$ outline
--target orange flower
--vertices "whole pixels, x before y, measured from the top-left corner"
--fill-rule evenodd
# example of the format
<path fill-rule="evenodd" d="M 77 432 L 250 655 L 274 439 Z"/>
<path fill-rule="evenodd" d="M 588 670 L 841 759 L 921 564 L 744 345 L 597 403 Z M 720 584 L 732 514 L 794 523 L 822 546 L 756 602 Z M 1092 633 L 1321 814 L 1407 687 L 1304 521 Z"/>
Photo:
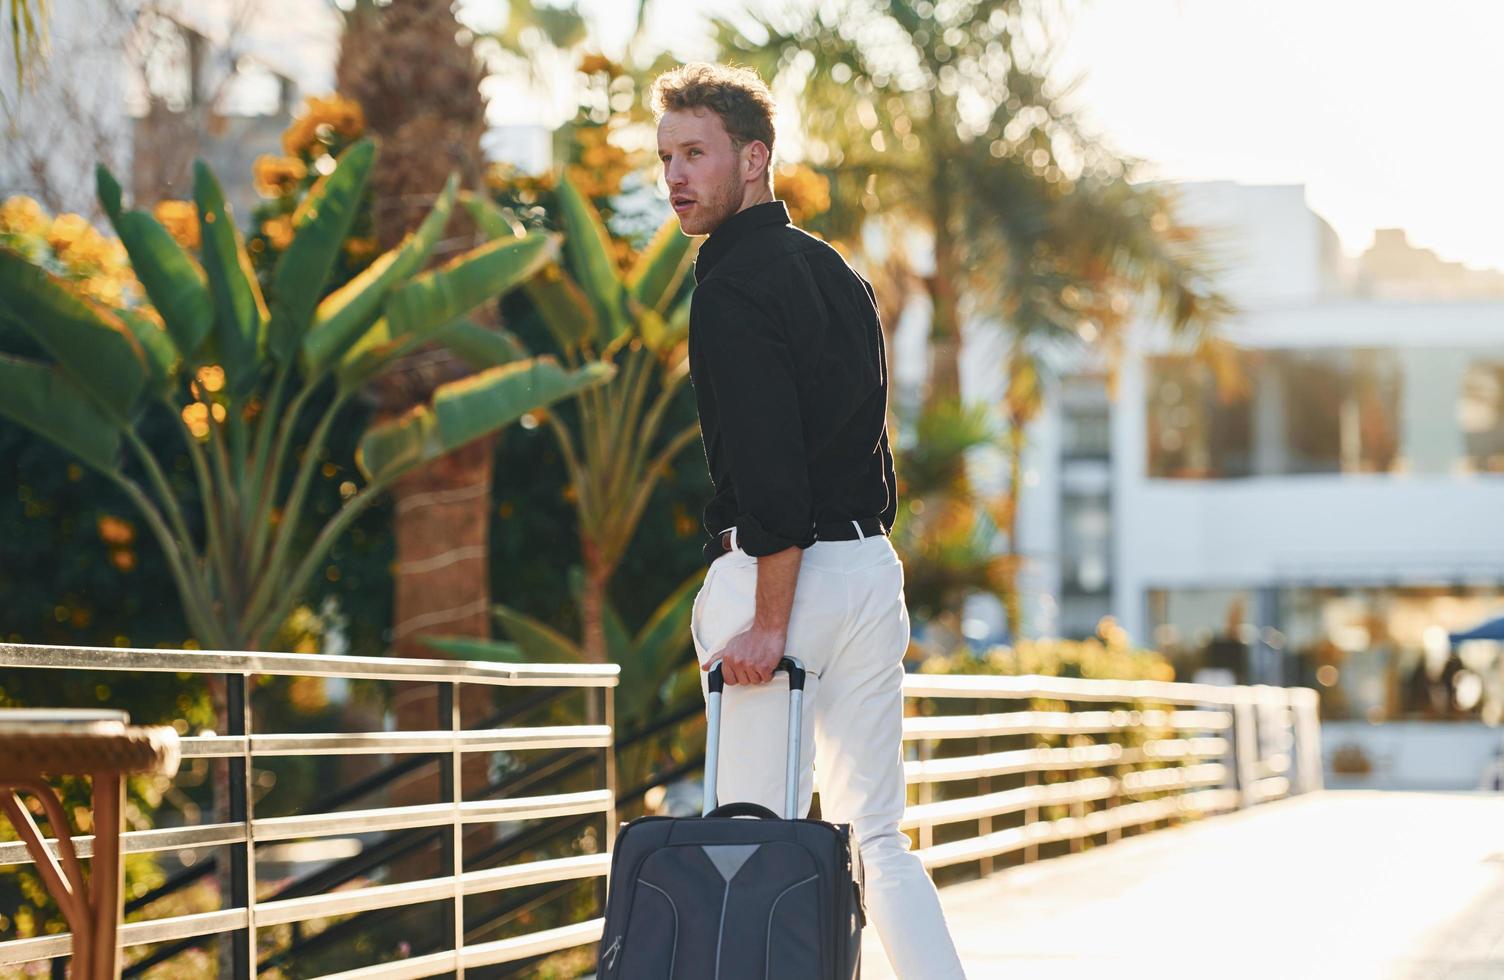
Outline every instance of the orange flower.
<path fill-rule="evenodd" d="M 70 213 L 57 216 L 54 220 L 47 234 L 47 241 L 55 252 L 63 252 L 76 242 L 82 240 L 87 233 L 93 230 L 87 219 L 77 214 Z"/>
<path fill-rule="evenodd" d="M 0 207 L 0 232 L 16 234 L 39 234 L 47 228 L 49 223 L 46 213 L 37 201 L 25 195 L 17 195 L 6 200 Z"/>
<path fill-rule="evenodd" d="M 200 230 L 196 207 L 192 202 L 177 200 L 163 200 L 156 205 L 153 213 L 156 218 L 182 247 L 189 249 L 197 249 L 200 244 Z"/>
<path fill-rule="evenodd" d="M 282 146 L 287 155 L 293 157 L 299 157 L 308 152 L 316 138 L 316 124 L 307 115 L 296 118 L 287 128 L 282 135 Z"/>
<path fill-rule="evenodd" d="M 614 78 L 621 73 L 619 66 L 614 62 L 600 53 L 585 53 L 577 66 L 579 71 L 585 74 L 595 74 L 603 72 Z"/>
<path fill-rule="evenodd" d="M 257 193 L 266 198 L 277 198 L 293 192 L 306 176 L 307 168 L 303 161 L 295 157 L 281 157 L 265 154 L 255 160 L 253 171 L 253 179 Z"/>
<path fill-rule="evenodd" d="M 779 168 L 776 174 L 776 194 L 787 205 L 792 223 L 799 224 L 830 209 L 831 204 L 828 179 L 805 165 L 798 164 Z"/>
<path fill-rule="evenodd" d="M 326 97 L 310 96 L 305 99 L 304 113 L 294 120 L 283 135 L 283 148 L 289 156 L 299 156 L 312 149 L 321 127 L 328 126 L 331 132 L 346 140 L 356 139 L 364 132 L 365 126 L 363 111 L 357 101 L 335 94 Z"/>
<path fill-rule="evenodd" d="M 293 229 L 291 216 L 284 215 L 262 222 L 261 229 L 271 247 L 279 251 L 284 250 L 290 245 L 293 238 Z"/>
<path fill-rule="evenodd" d="M 378 247 L 376 239 L 369 237 L 351 237 L 344 242 L 344 250 L 351 260 L 358 262 L 367 260 L 376 254 Z"/>

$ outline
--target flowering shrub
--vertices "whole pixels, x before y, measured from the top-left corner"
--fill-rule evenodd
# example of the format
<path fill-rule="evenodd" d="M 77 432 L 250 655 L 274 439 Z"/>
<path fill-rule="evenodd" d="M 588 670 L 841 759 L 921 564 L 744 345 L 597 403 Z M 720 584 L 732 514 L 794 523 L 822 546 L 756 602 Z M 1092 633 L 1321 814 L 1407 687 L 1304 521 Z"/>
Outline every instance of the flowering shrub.
<path fill-rule="evenodd" d="M 1174 670 L 1168 659 L 1160 652 L 1133 647 L 1125 630 L 1109 617 L 1098 625 L 1098 636 L 1083 640 L 1046 639 L 1021 641 L 1012 647 L 998 646 L 979 656 L 963 651 L 957 654 L 929 658 L 919 667 L 922 673 L 957 674 L 1035 675 L 1093 679 L 1170 681 L 1174 679 Z"/>
<path fill-rule="evenodd" d="M 305 216 L 298 209 L 315 183 L 332 169 L 335 158 L 364 134 L 366 126 L 362 109 L 356 101 L 334 94 L 323 97 L 311 96 L 305 99 L 302 111 L 282 134 L 283 155 L 263 154 L 253 162 L 253 182 L 256 191 L 265 201 L 255 210 L 246 247 L 259 276 L 265 281 L 278 256 L 288 247 Z M 330 280 L 330 288 L 338 287 L 371 262 L 378 252 L 369 207 L 363 207 L 344 243 L 341 258 Z M 172 226 L 159 214 L 158 218 L 172 230 Z"/>
<path fill-rule="evenodd" d="M 131 268 L 123 246 L 117 239 L 103 235 L 85 218 L 78 214 L 66 213 L 53 217 L 34 199 L 23 195 L 9 198 L 0 205 L 0 244 L 73 284 L 87 296 L 112 307 L 132 307 L 140 304 L 143 292 Z"/>

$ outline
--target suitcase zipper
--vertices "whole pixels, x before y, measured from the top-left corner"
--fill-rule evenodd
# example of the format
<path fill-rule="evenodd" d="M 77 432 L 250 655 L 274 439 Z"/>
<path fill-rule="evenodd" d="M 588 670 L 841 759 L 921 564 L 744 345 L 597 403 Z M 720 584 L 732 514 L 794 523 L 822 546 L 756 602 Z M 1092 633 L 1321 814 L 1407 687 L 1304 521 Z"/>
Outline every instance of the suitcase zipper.
<path fill-rule="evenodd" d="M 609 971 L 613 970 L 615 962 L 619 954 L 622 939 L 622 935 L 617 935 L 603 957 L 605 970 Z"/>

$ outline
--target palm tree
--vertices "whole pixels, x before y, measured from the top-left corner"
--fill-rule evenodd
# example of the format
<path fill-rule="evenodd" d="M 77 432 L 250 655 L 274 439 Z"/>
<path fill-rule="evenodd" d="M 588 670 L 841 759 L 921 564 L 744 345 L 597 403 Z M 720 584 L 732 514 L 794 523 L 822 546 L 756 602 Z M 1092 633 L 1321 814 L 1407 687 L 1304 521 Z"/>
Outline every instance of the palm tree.
<path fill-rule="evenodd" d="M 484 167 L 479 138 L 484 130 L 485 103 L 478 88 L 482 74 L 470 46 L 457 40 L 461 32 L 448 0 L 397 0 L 385 6 L 362 0 L 348 14 L 336 73 L 339 92 L 358 103 L 383 154 L 371 177 L 371 202 L 378 244 L 384 249 L 410 231 L 449 171 L 457 171 L 466 187 L 481 187 Z M 403 478 L 393 487 L 395 540 L 393 653 L 402 657 L 429 654 L 419 635 L 428 632 L 485 637 L 491 632 L 488 545 L 494 439 L 475 442 Z M 445 348 L 428 347 L 414 352 L 367 388 L 379 418 L 395 418 L 424 401 L 436 386 L 458 380 L 471 372 L 467 364 Z M 447 246 L 452 249 L 474 236 L 467 219 L 459 215 Z"/>
<path fill-rule="evenodd" d="M 50 11 L 50 0 L 11 0 L 9 18 L 12 47 L 18 89 L 25 86 L 27 79 L 27 70 L 45 51 Z"/>

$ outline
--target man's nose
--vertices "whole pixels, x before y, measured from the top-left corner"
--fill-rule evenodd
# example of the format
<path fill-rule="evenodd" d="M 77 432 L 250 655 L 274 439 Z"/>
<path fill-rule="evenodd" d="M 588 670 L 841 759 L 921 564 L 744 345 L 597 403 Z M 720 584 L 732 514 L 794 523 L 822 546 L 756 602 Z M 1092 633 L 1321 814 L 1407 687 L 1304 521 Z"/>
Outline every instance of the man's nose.
<path fill-rule="evenodd" d="M 687 183 L 687 177 L 684 172 L 682 166 L 675 161 L 671 161 L 665 168 L 665 180 L 670 189 L 674 189 Z"/>

